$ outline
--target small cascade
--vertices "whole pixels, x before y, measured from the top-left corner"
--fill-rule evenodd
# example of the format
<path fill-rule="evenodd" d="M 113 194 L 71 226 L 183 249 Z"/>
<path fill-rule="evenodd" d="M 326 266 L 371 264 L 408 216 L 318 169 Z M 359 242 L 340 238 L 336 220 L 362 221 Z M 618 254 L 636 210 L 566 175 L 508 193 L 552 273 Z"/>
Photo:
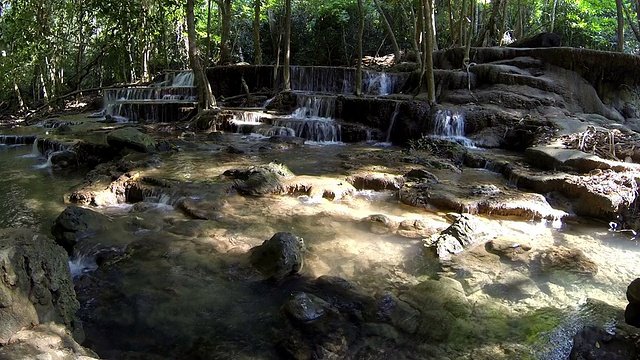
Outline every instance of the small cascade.
<path fill-rule="evenodd" d="M 435 117 L 433 128 L 433 136 L 436 137 L 457 142 L 466 147 L 474 147 L 473 141 L 464 136 L 465 124 L 465 114 L 461 112 L 448 110 L 439 110 Z"/>
<path fill-rule="evenodd" d="M 400 102 L 396 102 L 395 106 L 394 111 L 391 116 L 389 126 L 386 135 L 385 143 L 391 143 L 391 133 L 393 128 L 395 124 L 396 118 L 398 117 L 400 110 Z"/>
<path fill-rule="evenodd" d="M 105 105 L 102 114 L 117 122 L 140 121 L 163 121 L 178 120 L 181 116 L 180 108 L 187 106 L 193 106 L 197 101 L 197 96 L 194 84 L 194 76 L 191 70 L 172 74 L 173 77 L 145 86 L 108 89 L 104 91 Z"/>
<path fill-rule="evenodd" d="M 329 119 L 333 118 L 335 109 L 335 97 L 331 96 L 324 96 L 304 94 L 298 94 L 297 99 L 297 108 L 290 117 L 298 119 Z"/>
<path fill-rule="evenodd" d="M 7 146 L 17 146 L 33 144 L 36 140 L 36 135 L 0 135 L 0 145 Z"/>
<path fill-rule="evenodd" d="M 364 94 L 373 95 L 388 95 L 395 92 L 398 76 L 394 76 L 384 72 L 375 72 L 368 71 L 364 72 L 363 91 Z"/>
<path fill-rule="evenodd" d="M 323 142 L 341 142 L 341 127 L 334 120 L 329 118 L 303 119 L 289 118 L 291 119 L 273 119 L 272 124 L 276 126 L 292 129 L 297 137 L 301 137 L 310 141 Z"/>
<path fill-rule="evenodd" d="M 339 93 L 344 94 L 349 93 L 353 93 L 355 88 L 355 70 L 351 68 L 329 67 L 301 66 L 291 66 L 291 88 L 295 91 L 330 93 Z"/>

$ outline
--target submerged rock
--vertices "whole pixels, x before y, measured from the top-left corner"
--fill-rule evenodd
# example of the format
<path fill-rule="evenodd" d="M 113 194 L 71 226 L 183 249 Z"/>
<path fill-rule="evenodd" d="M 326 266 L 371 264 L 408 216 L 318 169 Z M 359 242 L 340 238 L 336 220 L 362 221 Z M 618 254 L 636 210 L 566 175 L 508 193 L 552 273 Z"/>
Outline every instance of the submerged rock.
<path fill-rule="evenodd" d="M 151 152 L 155 150 L 157 143 L 155 139 L 148 135 L 143 133 L 137 129 L 128 127 L 112 131 L 107 136 L 107 143 L 112 146 L 119 148 L 128 148 L 142 152 Z"/>
<path fill-rule="evenodd" d="M 106 230 L 111 221 L 109 217 L 89 209 L 75 206 L 69 206 L 56 218 L 52 227 L 51 232 L 57 243 L 65 249 L 71 256 L 74 247 L 78 242 L 94 233 Z"/>
<path fill-rule="evenodd" d="M 42 235 L 38 235 L 27 229 L 2 229 L 0 233 L 0 345 L 6 345 L 18 331 L 33 325 L 50 322 L 55 322 L 65 326 L 75 334 L 80 342 L 84 339 L 82 331 L 75 314 L 79 307 L 79 303 L 76 299 L 66 255 L 63 249 L 52 240 Z"/>
<path fill-rule="evenodd" d="M 302 269 L 304 260 L 303 255 L 305 249 L 304 240 L 291 233 L 285 232 L 279 232 L 269 239 L 264 241 L 263 244 L 251 249 L 250 263 L 266 277 L 280 279 L 298 272 Z"/>
<path fill-rule="evenodd" d="M 551 248 L 540 253 L 537 258 L 542 272 L 550 272 L 559 270 L 586 276 L 595 276 L 598 271 L 598 267 L 596 263 L 590 259 L 579 249 L 571 249 L 563 247 Z"/>
<path fill-rule="evenodd" d="M 325 312 L 330 306 L 326 301 L 312 294 L 304 292 L 298 292 L 291 295 L 289 299 L 285 304 L 284 309 L 286 313 L 294 319 L 303 322 L 313 321 L 323 316 Z"/>
<path fill-rule="evenodd" d="M 92 351 L 80 345 L 68 332 L 65 327 L 52 323 L 38 325 L 32 328 L 21 330 L 12 336 L 6 345 L 0 348 L 0 359 L 45 359 L 68 360 L 93 360 L 98 359 L 98 355 Z"/>
<path fill-rule="evenodd" d="M 528 243 L 510 239 L 499 238 L 485 243 L 485 247 L 488 252 L 499 255 L 501 259 L 516 262 L 528 262 L 528 254 L 532 247 Z"/>
<path fill-rule="evenodd" d="M 382 234 L 391 233 L 395 231 L 398 227 L 398 223 L 385 215 L 381 214 L 374 214 L 376 215 L 371 215 L 361 220 L 362 224 L 368 225 L 369 231 L 376 234 Z"/>

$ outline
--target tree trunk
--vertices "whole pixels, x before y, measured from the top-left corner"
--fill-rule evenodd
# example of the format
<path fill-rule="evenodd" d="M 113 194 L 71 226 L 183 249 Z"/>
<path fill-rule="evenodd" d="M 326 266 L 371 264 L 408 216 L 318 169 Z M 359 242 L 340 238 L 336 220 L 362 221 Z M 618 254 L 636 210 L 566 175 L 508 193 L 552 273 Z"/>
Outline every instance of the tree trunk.
<path fill-rule="evenodd" d="M 229 47 L 229 43 L 231 26 L 231 0 L 218 0 L 219 8 L 222 14 L 221 29 L 220 52 L 220 59 L 219 63 L 223 65 L 230 64 L 231 62 L 231 55 Z"/>
<path fill-rule="evenodd" d="M 469 19 L 468 25 L 464 57 L 462 67 L 467 70 L 470 63 L 470 49 L 473 36 L 472 37 L 473 28 L 472 23 L 473 25 L 473 19 Z M 470 0 L 470 16 L 474 16 L 476 9 L 476 0 Z"/>
<path fill-rule="evenodd" d="M 435 92 L 435 84 L 433 66 L 434 35 L 432 25 L 434 16 L 433 11 L 434 10 L 432 0 L 422 0 L 423 25 L 425 29 L 423 38 L 425 43 L 424 48 L 425 52 L 423 60 L 424 62 L 420 84 L 420 91 L 422 92 L 426 90 L 427 94 L 427 101 L 432 105 L 436 103 Z"/>
<path fill-rule="evenodd" d="M 254 61 L 256 65 L 262 65 L 262 52 L 260 38 L 260 16 L 261 0 L 254 0 L 254 12 L 253 31 L 254 39 L 255 57 L 255 61 Z"/>
<path fill-rule="evenodd" d="M 630 25 L 636 39 L 636 40 L 640 42 L 640 30 L 638 26 L 631 17 L 630 13 L 627 7 L 623 3 L 623 8 L 628 21 Z"/>
<path fill-rule="evenodd" d="M 553 32 L 555 27 L 556 12 L 557 4 L 558 0 L 554 0 L 552 9 L 551 16 L 550 32 Z"/>
<path fill-rule="evenodd" d="M 506 29 L 507 24 L 508 8 L 508 0 L 503 0 L 502 5 L 501 25 L 500 27 L 498 37 L 499 35 L 499 45 L 503 45 L 503 40 L 507 31 L 507 27 Z"/>
<path fill-rule="evenodd" d="M 209 67 L 212 56 L 211 39 L 211 20 L 212 4 L 212 0 L 207 0 L 207 14 L 206 37 L 206 48 L 205 65 L 205 69 Z"/>
<path fill-rule="evenodd" d="M 364 20 L 364 13 L 362 0 L 358 0 L 359 23 L 358 24 L 358 38 L 357 51 L 358 55 L 357 61 L 356 84 L 356 88 L 355 90 L 356 96 L 361 96 L 362 90 L 362 68 L 363 46 Z M 384 19 L 384 15 L 376 0 L 374 1 L 379 9 L 381 15 Z M 396 53 L 394 61 L 399 61 L 399 57 Z M 390 32 L 390 26 L 388 30 Z M 398 52 L 399 55 L 399 49 Z"/>
<path fill-rule="evenodd" d="M 458 34 L 456 34 L 456 28 L 454 20 L 454 14 L 452 5 L 451 0 L 447 0 L 449 20 L 451 46 L 455 45 L 457 42 Z"/>
<path fill-rule="evenodd" d="M 616 0 L 617 20 L 617 26 L 618 24 L 617 33 L 617 52 L 624 52 L 624 16 L 622 6 L 622 0 Z"/>
<path fill-rule="evenodd" d="M 373 0 L 375 7 L 381 18 L 385 27 L 388 36 L 392 44 L 394 55 L 394 62 L 399 64 L 401 55 L 400 54 L 400 49 L 395 35 L 393 29 L 390 24 L 382 8 L 377 0 Z M 363 22 L 364 13 L 362 7 L 361 0 L 358 1 L 360 16 Z M 360 60 L 362 57 L 361 53 L 359 56 Z"/>
<path fill-rule="evenodd" d="M 431 27 L 430 33 L 431 35 L 431 43 L 432 51 L 438 51 L 437 36 L 436 20 L 435 15 L 435 1 L 433 0 L 428 0 L 430 1 L 429 6 L 431 10 L 431 23 L 430 21 Z"/>
<path fill-rule="evenodd" d="M 468 23 L 466 13 L 466 6 L 467 8 L 466 0 L 462 0 L 462 5 L 461 9 L 460 16 L 458 31 L 458 46 L 461 47 L 465 45 L 465 35 L 466 35 L 464 31 L 466 29 L 465 24 L 467 24 Z"/>
<path fill-rule="evenodd" d="M 194 0 L 187 0 L 187 23 L 188 41 L 189 47 L 188 51 L 191 67 L 194 73 L 196 89 L 198 97 L 198 112 L 209 108 L 216 105 L 216 101 L 211 91 L 210 85 L 206 77 L 201 65 L 197 49 L 196 42 L 195 22 L 194 13 Z"/>
<path fill-rule="evenodd" d="M 291 29 L 291 0 L 285 0 L 285 33 L 284 39 L 285 45 L 284 63 L 283 76 L 283 91 L 291 91 L 290 70 L 290 51 Z"/>

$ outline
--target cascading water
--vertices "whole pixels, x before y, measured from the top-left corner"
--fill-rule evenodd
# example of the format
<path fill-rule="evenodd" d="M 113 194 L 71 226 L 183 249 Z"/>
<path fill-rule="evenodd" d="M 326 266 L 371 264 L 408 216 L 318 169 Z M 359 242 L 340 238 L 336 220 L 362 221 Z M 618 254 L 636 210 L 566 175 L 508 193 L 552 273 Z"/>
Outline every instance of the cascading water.
<path fill-rule="evenodd" d="M 474 144 L 472 140 L 467 138 L 464 133 L 465 129 L 465 114 L 462 112 L 447 110 L 439 110 L 436 114 L 433 127 L 433 136 L 436 137 L 457 142 L 466 147 L 474 147 Z"/>
<path fill-rule="evenodd" d="M 356 70 L 351 68 L 291 66 L 291 86 L 293 91 L 324 93 L 355 94 L 355 86 Z M 397 92 L 399 85 L 406 79 L 407 75 L 402 73 L 391 73 L 363 70 L 362 94 L 371 95 L 388 95 Z"/>
<path fill-rule="evenodd" d="M 312 141 L 321 142 L 341 142 L 341 127 L 333 119 L 335 108 L 335 97 L 333 96 L 302 94 L 298 94 L 297 101 L 298 106 L 289 117 L 281 119 L 276 119 L 272 121 L 273 125 L 280 127 L 292 129 L 295 135 Z"/>
<path fill-rule="evenodd" d="M 393 112 L 390 119 L 390 123 L 386 134 L 386 138 L 385 142 L 387 143 L 391 143 L 391 133 L 395 124 L 396 118 L 398 117 L 400 110 L 400 102 L 396 102 L 396 104 Z"/>
<path fill-rule="evenodd" d="M 185 106 L 193 106 L 197 100 L 194 84 L 194 76 L 191 71 L 175 73 L 172 78 L 157 82 L 144 87 L 135 87 L 112 89 L 108 89 L 104 91 L 105 105 L 103 112 L 105 117 L 109 117 L 117 122 L 137 121 L 141 120 L 150 121 L 164 121 L 171 120 L 179 115 L 179 108 Z"/>

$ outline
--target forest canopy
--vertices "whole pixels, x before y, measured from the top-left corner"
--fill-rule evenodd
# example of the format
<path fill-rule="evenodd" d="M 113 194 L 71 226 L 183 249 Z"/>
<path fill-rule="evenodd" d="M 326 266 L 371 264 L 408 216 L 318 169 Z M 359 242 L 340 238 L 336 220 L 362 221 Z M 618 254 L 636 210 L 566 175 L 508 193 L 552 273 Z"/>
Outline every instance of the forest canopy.
<path fill-rule="evenodd" d="M 0 110 L 31 107 L 51 102 L 70 92 L 124 83 L 147 82 L 164 70 L 189 68 L 185 2 L 173 0 L 38 0 L 0 0 Z M 436 0 L 430 7 L 433 14 L 433 50 L 462 46 L 470 39 L 471 46 L 499 46 L 545 31 L 559 34 L 565 46 L 634 53 L 638 52 L 640 33 L 640 0 L 618 0 L 614 2 L 599 0 L 488 0 L 472 4 L 466 0 Z M 242 62 L 254 64 L 282 64 L 285 0 L 196 0 L 194 9 L 197 45 L 203 66 Z M 358 55 L 358 25 L 360 17 L 357 0 L 291 0 L 291 64 L 310 65 L 355 66 Z M 363 0 L 362 5 L 364 24 L 362 46 L 363 56 L 402 54 L 396 61 L 418 61 L 423 37 L 422 24 L 426 0 Z"/>

